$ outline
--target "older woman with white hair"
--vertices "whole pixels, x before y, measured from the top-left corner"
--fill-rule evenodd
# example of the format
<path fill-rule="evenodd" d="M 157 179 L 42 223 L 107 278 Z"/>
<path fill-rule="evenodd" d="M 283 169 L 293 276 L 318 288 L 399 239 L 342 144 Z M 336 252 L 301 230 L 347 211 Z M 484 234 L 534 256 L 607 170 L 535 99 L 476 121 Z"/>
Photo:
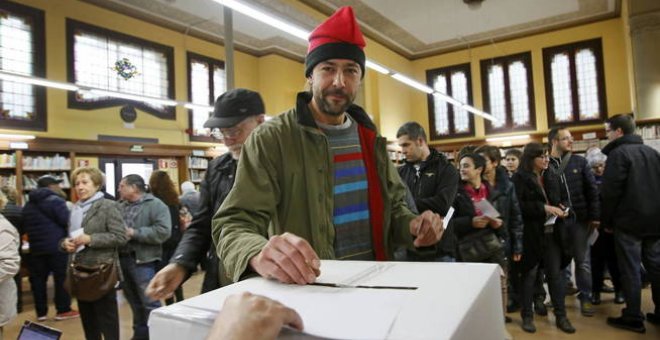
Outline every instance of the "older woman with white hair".
<path fill-rule="evenodd" d="M 601 293 L 604 289 L 604 272 L 606 264 L 609 270 L 615 293 L 614 303 L 622 305 L 625 301 L 621 290 L 622 288 L 620 274 L 617 261 L 613 235 L 613 230 L 603 228 L 599 228 L 598 231 L 599 236 L 591 247 L 592 285 L 593 293 L 592 302 L 595 306 L 601 304 Z M 604 172 L 607 156 L 601 152 L 600 148 L 594 147 L 587 150 L 585 157 L 593 173 L 600 191 L 602 184 L 602 176 Z"/>
<path fill-rule="evenodd" d="M 20 240 L 19 235 L 15 227 L 0 213 L 0 302 L 0 333 L 0 339 L 3 338 L 2 331 L 3 327 L 16 316 L 16 303 L 17 297 L 16 290 L 16 286 L 13 278 L 20 268 L 20 263 L 19 246 Z M 6 196 L 0 190 L 0 210 L 2 210 L 7 202 Z"/>

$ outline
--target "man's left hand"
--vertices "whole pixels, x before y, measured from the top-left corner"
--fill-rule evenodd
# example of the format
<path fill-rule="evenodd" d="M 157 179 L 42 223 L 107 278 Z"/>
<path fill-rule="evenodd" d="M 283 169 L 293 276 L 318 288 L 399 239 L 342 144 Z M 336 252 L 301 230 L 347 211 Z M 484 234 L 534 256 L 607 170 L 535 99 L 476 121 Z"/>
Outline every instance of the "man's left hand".
<path fill-rule="evenodd" d="M 414 247 L 430 246 L 436 244 L 440 239 L 444 231 L 443 223 L 443 218 L 439 215 L 429 210 L 428 209 L 411 221 L 409 226 L 411 235 L 416 236 L 414 243 Z"/>

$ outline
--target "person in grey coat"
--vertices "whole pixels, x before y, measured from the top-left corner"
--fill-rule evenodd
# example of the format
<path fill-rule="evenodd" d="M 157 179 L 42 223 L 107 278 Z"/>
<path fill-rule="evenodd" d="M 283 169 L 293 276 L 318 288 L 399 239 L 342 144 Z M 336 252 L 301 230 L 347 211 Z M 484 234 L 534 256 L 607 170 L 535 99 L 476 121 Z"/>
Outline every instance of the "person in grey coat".
<path fill-rule="evenodd" d="M 70 261 L 89 266 L 93 266 L 112 259 L 119 266 L 117 248 L 127 243 L 126 229 L 117 202 L 104 198 L 104 194 L 99 190 L 103 182 L 103 175 L 98 168 L 82 167 L 76 169 L 71 176 L 71 182 L 79 199 L 75 204 L 72 210 L 70 220 L 70 236 L 62 240 L 61 247 L 70 254 Z M 97 301 L 82 301 L 78 298 L 78 304 L 82 326 L 87 340 L 94 339 L 119 339 L 119 322 L 116 291 L 112 289 Z"/>
<path fill-rule="evenodd" d="M 150 299 L 145 293 L 147 286 L 156 273 L 157 264 L 162 258 L 162 245 L 171 235 L 171 219 L 169 209 L 161 200 L 146 192 L 146 186 L 143 178 L 138 175 L 132 174 L 124 177 L 120 182 L 118 190 L 122 199 L 120 206 L 124 221 L 127 227 L 126 234 L 129 239 L 128 245 L 120 250 L 120 262 L 123 276 L 122 287 L 127 300 L 131 307 L 133 315 L 133 340 L 149 339 L 149 333 L 147 323 L 151 311 L 161 306 L 160 301 Z"/>
<path fill-rule="evenodd" d="M 0 302 L 0 339 L 3 339 L 2 330 L 3 326 L 13 319 L 16 315 L 16 286 L 13 278 L 20 268 L 20 256 L 18 251 L 19 245 L 19 235 L 16 229 L 4 216 L 0 214 Z M 4 194 L 0 190 L 0 211 L 5 205 L 7 200 Z"/>

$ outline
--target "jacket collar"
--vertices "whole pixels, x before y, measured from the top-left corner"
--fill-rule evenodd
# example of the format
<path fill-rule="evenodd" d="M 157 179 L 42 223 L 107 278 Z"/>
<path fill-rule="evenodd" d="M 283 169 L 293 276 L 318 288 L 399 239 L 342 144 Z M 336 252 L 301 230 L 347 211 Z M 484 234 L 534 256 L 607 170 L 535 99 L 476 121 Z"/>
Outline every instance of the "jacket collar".
<path fill-rule="evenodd" d="M 304 91 L 297 94 L 296 108 L 298 124 L 314 128 L 318 128 L 308 105 L 312 99 L 312 93 L 310 92 Z M 377 131 L 376 127 L 367 114 L 362 108 L 352 103 L 346 111 L 357 123 L 374 131 Z"/>
<path fill-rule="evenodd" d="M 643 141 L 640 135 L 631 134 L 629 135 L 625 135 L 614 140 L 609 143 L 603 148 L 602 152 L 607 155 L 613 150 L 618 147 L 625 144 L 643 144 Z"/>

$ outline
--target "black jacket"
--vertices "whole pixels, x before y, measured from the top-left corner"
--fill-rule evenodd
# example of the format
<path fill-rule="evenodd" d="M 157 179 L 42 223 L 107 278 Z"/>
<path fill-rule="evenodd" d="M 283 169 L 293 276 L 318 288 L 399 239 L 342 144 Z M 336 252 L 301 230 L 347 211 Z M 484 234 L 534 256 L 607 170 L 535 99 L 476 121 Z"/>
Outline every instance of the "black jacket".
<path fill-rule="evenodd" d="M 644 145 L 641 137 L 637 135 L 624 135 L 606 145 L 602 152 L 608 156 L 602 182 L 602 208 L 601 223 L 603 227 L 620 229 L 625 232 L 639 237 L 654 236 L 660 236 L 660 153 L 648 146 Z"/>
<path fill-rule="evenodd" d="M 47 188 L 41 188 L 30 191 L 28 203 L 23 207 L 23 231 L 28 235 L 31 254 L 54 254 L 60 252 L 59 244 L 60 240 L 66 237 L 68 233 L 69 213 L 65 200 L 55 192 Z"/>
<path fill-rule="evenodd" d="M 543 179 L 545 187 L 545 196 L 542 187 L 538 184 L 535 173 L 525 171 L 519 168 L 517 172 L 513 175 L 511 179 L 514 184 L 520 207 L 524 223 L 523 240 L 523 254 L 522 259 L 523 271 L 527 272 L 542 261 L 545 246 L 544 237 L 544 223 L 548 219 L 545 211 L 546 195 L 550 205 L 556 206 L 568 204 L 564 189 L 562 190 L 559 176 L 551 169 L 543 172 Z M 564 226 L 561 220 L 557 218 L 557 222 L 554 227 L 554 236 L 561 246 L 563 240 L 562 229 Z M 570 260 L 570 256 L 563 256 L 562 261 L 562 269 Z"/>
<path fill-rule="evenodd" d="M 560 177 L 562 186 L 567 191 L 569 203 L 579 222 L 600 221 L 600 202 L 598 188 L 593 174 L 585 158 L 578 155 L 571 154 L 568 163 Z M 558 173 L 561 163 L 561 159 L 552 157 L 550 159 L 550 166 Z"/>
<path fill-rule="evenodd" d="M 514 254 L 522 254 L 523 250 L 523 242 L 522 238 L 523 230 L 523 222 L 520 207 L 514 186 L 509 177 L 505 168 L 500 166 L 496 168 L 496 184 L 494 190 L 488 199 L 492 202 L 494 207 L 501 215 L 503 222 L 503 232 L 505 233 L 506 251 L 507 256 Z"/>
<path fill-rule="evenodd" d="M 413 163 L 407 162 L 398 169 L 400 177 L 410 190 L 414 199 L 415 205 L 419 213 L 429 210 L 444 217 L 455 198 L 459 176 L 456 168 L 441 153 L 431 148 L 429 157 L 420 164 L 419 177 Z M 435 246 L 418 248 L 412 253 L 408 253 L 409 259 L 421 261 L 433 259 L 446 254 L 456 258 L 456 239 L 451 227 L 448 227 L 439 243 Z"/>
<path fill-rule="evenodd" d="M 193 220 L 188 228 L 183 234 L 181 240 L 170 261 L 181 265 L 191 273 L 195 272 L 197 265 L 208 255 L 209 263 L 201 292 L 206 292 L 220 287 L 219 263 L 212 240 L 211 228 L 211 219 L 226 198 L 234 183 L 237 161 L 232 158 L 231 153 L 227 153 L 210 161 L 203 181 L 200 186 L 200 203 L 198 212 L 194 215 Z"/>

